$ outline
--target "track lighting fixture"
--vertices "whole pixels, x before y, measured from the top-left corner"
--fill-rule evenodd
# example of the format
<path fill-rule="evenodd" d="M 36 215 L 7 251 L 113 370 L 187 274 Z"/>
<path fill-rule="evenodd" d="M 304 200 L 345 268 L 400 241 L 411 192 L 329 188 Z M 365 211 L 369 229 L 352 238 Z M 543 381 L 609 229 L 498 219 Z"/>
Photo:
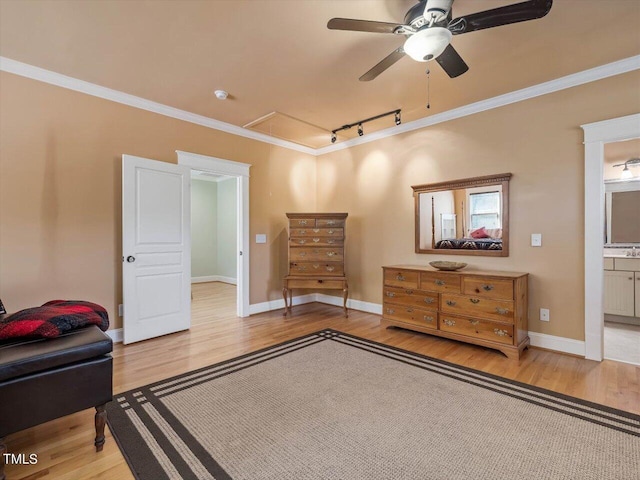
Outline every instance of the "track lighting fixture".
<path fill-rule="evenodd" d="M 370 121 L 376 120 L 383 117 L 394 114 L 395 118 L 395 125 L 401 125 L 401 108 L 396 110 L 390 111 L 379 115 L 362 120 L 349 124 L 344 125 L 341 127 L 331 131 L 331 144 L 335 143 L 337 139 L 336 132 L 349 129 L 357 125 L 357 132 L 359 136 L 364 136 L 363 124 Z"/>

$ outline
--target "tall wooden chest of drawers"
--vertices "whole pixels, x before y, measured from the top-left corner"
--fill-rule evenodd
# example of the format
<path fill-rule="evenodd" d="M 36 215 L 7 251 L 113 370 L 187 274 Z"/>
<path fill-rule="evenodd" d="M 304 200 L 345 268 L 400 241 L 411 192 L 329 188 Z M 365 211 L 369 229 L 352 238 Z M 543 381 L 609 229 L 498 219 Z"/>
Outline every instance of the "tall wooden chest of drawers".
<path fill-rule="evenodd" d="M 480 271 L 457 272 L 439 271 L 429 267 L 405 265 L 383 267 L 383 326 L 395 326 L 497 349 L 510 358 L 519 358 L 523 350 L 529 345 L 528 326 L 528 273 Z"/>
<path fill-rule="evenodd" d="M 343 291 L 343 306 L 346 317 L 348 315 L 346 305 L 348 294 L 348 286 L 345 271 L 345 253 L 346 223 L 347 213 L 286 213 L 289 220 L 288 273 L 284 280 L 283 295 L 285 303 L 285 315 L 291 311 L 292 293 L 293 288 L 306 289 L 339 289 Z"/>

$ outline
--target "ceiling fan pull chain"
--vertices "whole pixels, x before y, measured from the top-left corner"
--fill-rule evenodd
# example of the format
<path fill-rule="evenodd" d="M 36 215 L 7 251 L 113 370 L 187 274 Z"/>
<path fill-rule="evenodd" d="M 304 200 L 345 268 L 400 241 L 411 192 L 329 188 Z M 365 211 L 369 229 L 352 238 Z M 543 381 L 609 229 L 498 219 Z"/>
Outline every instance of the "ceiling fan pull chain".
<path fill-rule="evenodd" d="M 426 71 L 427 79 L 427 109 L 430 109 L 430 71 L 428 67 Z"/>

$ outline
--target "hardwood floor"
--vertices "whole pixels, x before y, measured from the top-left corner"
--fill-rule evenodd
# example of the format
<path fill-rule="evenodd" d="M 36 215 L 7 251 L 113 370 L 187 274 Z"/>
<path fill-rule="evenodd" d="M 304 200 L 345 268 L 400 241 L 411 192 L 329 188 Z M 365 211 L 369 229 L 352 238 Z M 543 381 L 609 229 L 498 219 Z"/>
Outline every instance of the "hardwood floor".
<path fill-rule="evenodd" d="M 235 298 L 233 293 L 224 298 L 194 284 L 193 326 L 191 330 L 126 346 L 117 343 L 114 348 L 114 392 L 121 392 L 211 364 L 325 328 L 331 328 L 487 372 L 631 412 L 640 414 L 640 367 L 607 360 L 600 363 L 533 348 L 525 352 L 520 361 L 510 360 L 499 352 L 432 336 L 396 329 L 381 329 L 377 315 L 351 310 L 348 320 L 343 317 L 341 308 L 317 303 L 293 307 L 293 316 L 285 318 L 279 310 L 242 319 L 235 316 Z M 93 410 L 88 410 L 11 435 L 7 439 L 8 453 L 38 454 L 38 463 L 34 465 L 7 465 L 7 479 L 54 479 L 61 480 L 94 479 L 133 479 L 129 469 L 108 429 L 106 443 L 101 453 L 96 453 L 93 446 Z"/>

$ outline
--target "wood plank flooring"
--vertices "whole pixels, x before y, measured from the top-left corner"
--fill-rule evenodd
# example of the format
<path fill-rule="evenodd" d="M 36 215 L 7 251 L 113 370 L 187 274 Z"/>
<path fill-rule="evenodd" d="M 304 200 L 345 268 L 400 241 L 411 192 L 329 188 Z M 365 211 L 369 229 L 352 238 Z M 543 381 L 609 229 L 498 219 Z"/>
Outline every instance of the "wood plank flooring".
<path fill-rule="evenodd" d="M 600 363 L 534 348 L 527 350 L 520 361 L 509 360 L 499 352 L 440 338 L 397 329 L 381 329 L 377 315 L 351 310 L 348 320 L 343 317 L 341 308 L 317 303 L 293 307 L 293 316 L 285 318 L 280 310 L 242 319 L 235 316 L 235 287 L 223 284 L 194 284 L 193 323 L 191 330 L 126 346 L 116 344 L 114 350 L 114 392 L 121 392 L 170 377 L 325 328 L 334 329 L 515 380 L 635 413 L 640 415 L 640 367 L 607 360 Z M 83 479 L 134 479 L 109 431 L 103 452 L 96 453 L 93 446 L 93 410 L 87 410 L 8 436 L 8 453 L 38 454 L 38 464 L 25 466 L 7 465 L 7 480 L 34 479 L 76 480 Z"/>

